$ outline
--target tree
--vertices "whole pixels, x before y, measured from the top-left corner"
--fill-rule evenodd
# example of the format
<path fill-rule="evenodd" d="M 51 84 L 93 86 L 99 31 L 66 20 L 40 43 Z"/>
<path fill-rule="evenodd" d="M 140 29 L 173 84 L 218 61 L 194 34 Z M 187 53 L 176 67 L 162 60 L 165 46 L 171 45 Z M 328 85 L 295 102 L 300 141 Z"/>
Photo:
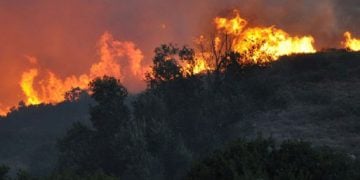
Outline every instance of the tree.
<path fill-rule="evenodd" d="M 181 179 L 188 166 L 190 165 L 192 153 L 187 148 L 181 136 L 178 135 L 170 125 L 168 121 L 168 106 L 158 97 L 153 94 L 147 93 L 139 96 L 136 101 L 133 102 L 134 112 L 134 117 L 143 130 L 147 146 L 146 145 L 147 150 L 153 158 L 153 162 L 155 165 L 155 171 L 151 171 L 154 174 L 163 176 L 155 179 Z"/>
<path fill-rule="evenodd" d="M 60 151 L 59 158 L 59 166 L 60 170 L 72 169 L 80 172 L 91 171 L 96 170 L 97 166 L 97 162 L 94 161 L 92 157 L 93 155 L 93 144 L 92 139 L 94 135 L 94 131 L 88 127 L 79 122 L 73 124 L 72 128 L 68 131 L 65 137 L 61 139 L 58 143 L 59 153 Z"/>
<path fill-rule="evenodd" d="M 285 179 L 304 180 L 323 180 L 332 179 L 336 180 L 351 179 L 359 179 L 359 171 L 358 160 L 355 160 L 346 155 L 324 147 L 312 147 L 309 143 L 295 140 L 288 141 L 284 141 L 278 149 L 273 139 L 264 139 L 259 137 L 254 140 L 237 140 L 224 148 L 215 152 L 201 161 L 196 163 L 188 174 L 186 179 L 191 180 L 205 180 L 218 179 L 222 180 L 243 179 L 258 179 L 281 180 Z"/>
<path fill-rule="evenodd" d="M 100 133 L 113 133 L 119 129 L 123 124 L 128 122 L 130 117 L 128 108 L 124 102 L 128 94 L 127 90 L 120 82 L 120 81 L 112 77 L 105 76 L 102 78 L 97 78 L 90 83 L 89 86 L 92 98 L 96 101 L 96 105 L 90 108 L 91 121 L 95 129 Z"/>
<path fill-rule="evenodd" d="M 60 166 L 62 163 L 66 167 L 79 173 L 93 173 L 98 171 L 103 172 L 109 175 L 114 175 L 120 177 L 137 177 L 134 179 L 141 179 L 141 177 L 147 175 L 145 171 L 146 159 L 145 143 L 142 134 L 130 117 L 130 112 L 125 102 L 128 93 L 125 87 L 116 78 L 105 76 L 103 77 L 94 79 L 89 85 L 91 96 L 97 103 L 90 108 L 90 119 L 92 126 L 91 128 L 79 123 L 74 124 L 73 128 L 69 130 L 64 138 L 59 141 L 59 149 L 62 156 L 60 160 Z"/>
<path fill-rule="evenodd" d="M 102 173 L 96 173 L 83 175 L 79 175 L 75 173 L 70 171 L 65 171 L 67 172 L 58 173 L 54 173 L 47 177 L 41 178 L 41 180 L 116 180 L 120 179 L 112 176 L 110 176 L 106 175 Z"/>
<path fill-rule="evenodd" d="M 153 65 L 151 71 L 147 73 L 147 82 L 149 88 L 153 88 L 170 81 L 180 79 L 188 75 L 193 75 L 193 69 L 195 65 L 195 51 L 192 49 L 185 46 L 180 48 L 172 44 L 168 45 L 164 44 L 154 50 L 155 56 L 153 59 Z M 180 64 L 186 64 L 188 65 L 187 69 L 182 68 Z"/>
<path fill-rule="evenodd" d="M 129 95 L 126 89 L 116 78 L 104 76 L 106 77 L 94 79 L 90 84 L 91 97 L 98 103 L 96 105 L 90 108 L 91 121 L 95 131 L 92 142 L 92 146 L 95 147 L 92 158 L 96 160 L 100 169 L 106 173 L 111 175 L 122 176 L 137 176 L 137 179 L 141 179 L 142 176 L 146 176 L 146 154 L 145 144 L 142 133 L 135 122 L 131 120 L 129 108 L 125 103 L 126 97 Z"/>
<path fill-rule="evenodd" d="M 5 180 L 9 177 L 7 175 L 10 169 L 10 168 L 4 165 L 1 165 L 0 168 L 0 180 Z"/>
<path fill-rule="evenodd" d="M 74 102 L 79 101 L 81 97 L 85 94 L 86 94 L 88 93 L 84 90 L 78 87 L 74 88 L 73 88 L 69 91 L 65 93 L 65 100 L 70 102 Z"/>
<path fill-rule="evenodd" d="M 17 174 L 16 180 L 36 180 L 38 179 L 30 175 L 27 171 L 23 170 L 20 169 L 17 173 L 16 176 Z"/>

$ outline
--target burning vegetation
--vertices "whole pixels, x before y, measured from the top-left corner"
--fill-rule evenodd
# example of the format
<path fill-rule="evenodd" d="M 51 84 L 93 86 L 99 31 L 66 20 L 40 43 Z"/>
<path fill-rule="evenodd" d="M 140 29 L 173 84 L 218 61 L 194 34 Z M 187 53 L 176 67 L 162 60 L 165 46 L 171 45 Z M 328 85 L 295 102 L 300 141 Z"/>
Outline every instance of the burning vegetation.
<path fill-rule="evenodd" d="M 280 56 L 303 53 L 315 53 L 316 51 L 314 45 L 315 39 L 311 36 L 306 36 L 300 37 L 296 36 L 292 36 L 283 30 L 279 29 L 274 26 L 268 27 L 249 27 L 248 21 L 241 17 L 238 11 L 234 9 L 233 17 L 215 17 L 214 22 L 216 32 L 214 37 L 209 39 L 204 36 L 200 36 L 196 42 L 200 48 L 196 54 L 194 73 L 198 73 L 209 70 L 214 70 L 219 63 L 221 55 L 226 54 L 226 52 L 235 52 L 241 54 L 241 64 L 263 64 L 278 60 Z"/>
<path fill-rule="evenodd" d="M 250 26 L 248 21 L 240 16 L 239 11 L 234 10 L 232 17 L 216 17 L 213 21 L 215 28 L 214 36 L 208 37 L 203 35 L 198 38 L 195 43 L 197 47 L 194 51 L 189 52 L 192 58 L 178 63 L 180 69 L 184 76 L 190 74 L 192 75 L 217 70 L 221 57 L 229 52 L 234 52 L 240 54 L 239 63 L 244 64 L 252 64 L 263 65 L 279 59 L 279 57 L 295 54 L 313 53 L 317 52 L 314 44 L 316 39 L 310 35 L 303 36 L 291 35 L 285 31 L 274 26 L 266 27 L 258 26 L 254 27 Z M 133 42 L 127 41 L 123 42 L 114 39 L 111 33 L 105 32 L 101 37 L 98 44 L 99 61 L 91 66 L 89 72 L 77 76 L 73 75 L 62 78 L 50 70 L 41 68 L 37 64 L 38 60 L 34 57 L 27 56 L 30 63 L 35 66 L 23 72 L 19 83 L 25 97 L 24 101 L 25 105 L 37 105 L 43 103 L 50 103 L 54 104 L 64 101 L 64 96 L 66 92 L 74 88 L 86 89 L 90 81 L 97 77 L 101 77 L 105 75 L 115 77 L 123 82 L 144 81 L 146 72 L 151 68 L 143 65 L 144 56 L 141 50 L 137 48 Z M 344 48 L 353 51 L 360 51 L 360 39 L 354 39 L 349 31 L 344 34 L 345 40 L 341 43 Z M 0 115 L 5 115 L 10 111 L 10 107 L 2 105 L 0 108 Z"/>
<path fill-rule="evenodd" d="M 116 77 L 118 79 L 123 80 L 129 77 L 134 77 L 139 79 L 143 79 L 144 70 L 141 64 L 143 57 L 142 52 L 136 48 L 135 44 L 131 42 L 123 42 L 115 40 L 111 34 L 106 32 L 101 37 L 99 41 L 99 51 L 100 61 L 92 65 L 88 74 L 83 74 L 79 76 L 70 76 L 63 79 L 60 78 L 54 73 L 49 70 L 45 73 L 45 78 L 41 79 L 37 79 L 39 76 L 39 72 L 43 69 L 37 68 L 33 68 L 23 73 L 20 83 L 22 90 L 26 97 L 25 104 L 28 105 L 35 105 L 43 103 L 58 103 L 64 101 L 64 96 L 66 92 L 74 88 L 86 89 L 91 80 L 97 77 L 108 76 Z M 129 66 L 125 68 L 121 66 L 119 61 L 129 60 Z"/>
<path fill-rule="evenodd" d="M 27 171 L 41 179 L 81 179 L 83 175 L 95 176 L 99 179 L 231 179 L 345 179 L 360 179 L 360 146 L 356 143 L 360 136 L 356 128 L 360 127 L 359 110 L 360 93 L 354 90 L 360 86 L 360 56 L 359 47 L 358 32 L 346 32 L 344 40 L 340 39 L 347 29 L 334 29 L 340 38 L 328 41 L 327 35 L 318 35 L 325 32 L 315 28 L 322 27 L 327 31 L 334 26 L 323 24 L 313 27 L 313 23 L 330 17 L 318 18 L 312 23 L 298 21 L 292 18 L 313 19 L 295 14 L 290 19 L 291 23 L 280 26 L 276 23 L 255 22 L 250 12 L 234 10 L 229 12 L 229 16 L 218 16 L 208 21 L 211 26 L 211 33 L 197 33 L 193 48 L 170 43 L 158 46 L 150 56 L 146 49 L 163 40 L 157 33 L 173 29 L 191 31 L 195 26 L 187 26 L 178 21 L 174 22 L 180 29 L 163 20 L 149 21 L 151 26 L 159 25 L 158 30 L 149 29 L 136 39 L 131 33 L 121 32 L 130 40 L 119 40 L 112 34 L 101 29 L 96 33 L 83 38 L 96 37 L 89 42 L 76 39 L 80 46 L 98 42 L 95 48 L 82 47 L 90 52 L 78 51 L 77 47 L 71 47 L 72 41 L 63 40 L 63 36 L 49 33 L 49 37 L 55 37 L 63 42 L 47 45 L 53 50 L 41 55 L 46 49 L 24 51 L 21 57 L 26 63 L 15 72 L 19 75 L 15 80 L 4 75 L 4 80 L 13 81 L 20 92 L 10 94 L 22 100 L 17 107 L 9 108 L 5 98 L 0 103 L 0 142 L 6 149 L 0 150 L 0 160 L 15 169 L 25 169 L 17 174 L 18 178 L 25 176 Z M 132 30 L 137 30 L 138 23 L 126 16 L 125 24 Z M 189 34 L 182 35 L 176 30 L 174 41 L 188 41 Z M 9 168 L 0 164 L 0 179 L 7 176 Z M 55 61 L 64 59 L 63 65 L 69 69 L 60 69 Z M 240 137 L 244 138 L 227 147 L 226 143 Z M 140 89 L 140 81 L 144 91 L 133 95 L 128 93 Z M 314 146 L 304 142 L 290 140 L 300 138 L 312 142 Z M 139 10 L 133 16 L 148 15 L 145 11 Z M 335 150 L 318 148 L 317 145 L 328 145 Z M 258 133 L 275 139 L 255 138 Z M 334 48 L 319 50 L 328 45 L 334 45 Z M 94 51 L 98 53 L 95 58 L 88 58 Z M 60 49 L 67 44 L 72 51 Z M 284 8 L 284 13 L 293 12 L 288 8 Z M 279 146 L 274 143 L 288 140 Z M 123 6 L 132 12 L 133 7 Z M 72 38 L 77 34 L 63 35 Z M 88 64 L 87 59 L 97 60 Z M 54 53 L 61 56 L 48 57 Z M 260 11 L 256 16 L 264 17 Z M 327 14 L 324 10 L 318 14 Z M 261 19 L 268 22 L 273 20 Z M 102 21 L 108 17 L 101 17 Z"/>
<path fill-rule="evenodd" d="M 218 50 L 225 47 L 225 49 L 229 48 L 234 51 L 245 55 L 243 63 L 252 63 L 259 64 L 269 62 L 276 60 L 281 56 L 299 53 L 315 53 L 316 51 L 313 44 L 315 39 L 311 36 L 303 36 L 305 37 L 292 36 L 283 30 L 279 29 L 274 26 L 268 27 L 248 27 L 248 21 L 242 18 L 236 10 L 235 13 L 235 17 L 231 18 L 223 18 L 219 17 L 215 18 L 216 29 L 219 30 L 215 39 L 216 45 L 216 49 Z"/>
<path fill-rule="evenodd" d="M 343 47 L 349 50 L 354 51 L 360 51 L 360 39 L 353 38 L 351 33 L 349 32 L 345 32 L 344 34 L 345 40 L 346 41 L 342 42 Z"/>

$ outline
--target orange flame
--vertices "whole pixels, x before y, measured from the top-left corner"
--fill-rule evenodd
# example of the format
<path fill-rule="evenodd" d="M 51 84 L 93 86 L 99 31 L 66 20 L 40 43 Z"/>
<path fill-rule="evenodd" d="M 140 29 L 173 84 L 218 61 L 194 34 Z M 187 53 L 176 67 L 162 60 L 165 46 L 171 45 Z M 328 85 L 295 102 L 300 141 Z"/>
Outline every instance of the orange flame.
<path fill-rule="evenodd" d="M 198 74 L 202 73 L 206 71 L 210 71 L 211 70 L 210 66 L 211 67 L 207 62 L 207 60 L 201 56 L 200 56 L 197 54 L 195 54 L 195 58 L 193 63 L 191 63 L 181 62 L 180 65 L 183 71 L 183 73 L 185 76 L 189 74 Z"/>
<path fill-rule="evenodd" d="M 313 44 L 315 39 L 311 36 L 297 37 L 299 36 L 291 36 L 286 32 L 280 29 L 275 28 L 274 26 L 270 27 L 247 27 L 248 23 L 245 19 L 241 18 L 238 11 L 234 11 L 235 17 L 230 19 L 217 17 L 214 21 L 218 32 L 217 41 L 223 42 L 226 41 L 221 35 L 229 36 L 230 39 L 229 46 L 231 46 L 232 50 L 241 54 L 246 55 L 244 59 L 247 63 L 263 63 L 277 60 L 281 56 L 293 54 L 298 53 L 312 53 L 316 52 Z"/>
<path fill-rule="evenodd" d="M 216 17 L 214 20 L 217 29 L 220 30 L 224 31 L 226 33 L 236 35 L 240 35 L 241 33 L 247 25 L 248 23 L 245 19 L 241 18 L 238 12 L 237 11 L 233 11 L 235 12 L 235 17 L 231 19 Z"/>
<path fill-rule="evenodd" d="M 243 63 L 260 64 L 278 60 L 280 56 L 301 53 L 314 53 L 317 51 L 314 47 L 314 38 L 311 36 L 305 36 L 301 37 L 295 36 L 291 36 L 286 32 L 273 26 L 269 27 L 248 27 L 248 21 L 239 16 L 239 12 L 235 9 L 233 18 L 216 17 L 214 21 L 216 29 L 216 33 L 215 37 L 212 41 L 213 43 L 211 49 L 204 52 L 199 52 L 196 54 L 205 54 L 206 58 L 197 58 L 197 64 L 199 64 L 196 70 L 197 73 L 214 68 L 214 63 L 209 63 L 214 57 L 208 54 L 232 50 L 239 53 L 244 57 L 242 59 Z M 204 36 L 201 36 L 196 43 L 201 44 L 204 40 Z"/>
<path fill-rule="evenodd" d="M 229 51 L 234 51 L 241 54 L 243 63 L 262 64 L 278 60 L 280 56 L 288 55 L 296 53 L 315 53 L 314 43 L 315 41 L 312 36 L 293 36 L 285 31 L 274 26 L 266 27 L 249 27 L 248 21 L 240 16 L 239 12 L 235 10 L 232 18 L 218 17 L 214 18 L 214 23 L 216 32 L 214 37 L 209 40 L 202 36 L 197 40 L 196 44 L 200 45 L 205 42 L 209 45 L 200 49 L 196 50 L 194 62 L 190 64 L 186 63 L 181 64 L 183 71 L 189 74 L 197 74 L 214 70 L 217 62 L 213 62 L 224 52 Z M 43 103 L 58 103 L 64 101 L 64 94 L 73 88 L 77 87 L 86 89 L 90 81 L 95 78 L 106 75 L 114 77 L 122 81 L 127 80 L 131 83 L 134 78 L 138 80 L 144 80 L 144 73 L 149 69 L 142 66 L 142 62 L 144 58 L 142 53 L 133 42 L 115 40 L 111 33 L 105 32 L 101 37 L 98 44 L 99 61 L 92 65 L 88 72 L 77 76 L 73 75 L 63 78 L 61 78 L 53 72 L 49 70 L 44 70 L 38 67 L 31 68 L 22 73 L 21 79 L 19 83 L 25 97 L 25 105 L 35 105 Z M 360 39 L 353 38 L 350 32 L 344 33 L 345 41 L 341 43 L 345 48 L 355 51 L 360 51 Z M 11 109 L 5 106 L 0 103 L 0 115 L 6 115 Z M 36 65 L 38 61 L 34 56 L 26 56 L 32 66 Z"/>
<path fill-rule="evenodd" d="M 352 51 L 360 51 L 360 39 L 353 38 L 351 33 L 349 32 L 345 32 L 344 34 L 345 40 L 346 41 L 342 42 L 343 47 Z"/>
<path fill-rule="evenodd" d="M 27 98 L 26 102 L 29 104 L 34 104 L 32 105 L 40 104 L 41 102 L 39 99 L 37 91 L 36 90 L 35 91 L 33 86 L 34 80 L 38 75 L 38 70 L 36 69 L 30 69 L 29 71 L 25 72 L 22 74 L 22 78 L 20 84 L 22 90 L 27 97 Z"/>
<path fill-rule="evenodd" d="M 42 103 L 58 103 L 64 101 L 64 97 L 65 93 L 73 88 L 78 87 L 84 89 L 86 89 L 89 83 L 92 79 L 106 75 L 115 77 L 122 80 L 126 77 L 122 70 L 126 70 L 124 66 L 123 68 L 120 63 L 125 58 L 129 59 L 129 66 L 128 68 L 131 73 L 126 75 L 136 77 L 140 80 L 143 79 L 143 72 L 145 72 L 141 65 L 143 57 L 142 52 L 136 48 L 135 44 L 131 42 L 123 42 L 115 40 L 111 34 L 106 32 L 101 37 L 99 43 L 99 49 L 100 61 L 92 65 L 88 74 L 83 74 L 77 77 L 73 75 L 62 79 L 48 69 L 46 78 L 35 80 L 39 75 L 40 69 L 36 68 L 31 69 L 23 73 L 20 85 L 26 98 L 25 105 L 36 105 Z M 33 57 L 31 62 L 37 62 Z"/>
<path fill-rule="evenodd" d="M 264 63 L 277 60 L 281 56 L 293 54 L 298 53 L 312 53 L 317 52 L 313 46 L 314 38 L 310 36 L 300 37 L 292 37 L 284 31 L 273 27 L 265 28 L 257 28 L 250 28 L 245 31 L 239 36 L 235 37 L 232 43 L 233 48 L 237 52 L 249 55 L 243 60 L 248 61 L 253 61 L 251 63 Z"/>

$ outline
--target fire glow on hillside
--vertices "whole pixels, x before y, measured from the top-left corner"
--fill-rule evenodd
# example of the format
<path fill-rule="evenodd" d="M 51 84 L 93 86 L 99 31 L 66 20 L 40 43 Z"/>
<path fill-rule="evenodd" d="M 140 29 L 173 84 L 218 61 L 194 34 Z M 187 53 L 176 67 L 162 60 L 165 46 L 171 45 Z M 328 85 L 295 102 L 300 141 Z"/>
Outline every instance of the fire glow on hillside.
<path fill-rule="evenodd" d="M 64 94 L 73 88 L 78 87 L 85 90 L 90 81 L 95 78 L 106 75 L 114 77 L 118 79 L 123 80 L 129 77 L 142 81 L 145 73 L 150 68 L 142 64 L 144 57 L 142 51 L 136 47 L 135 43 L 128 41 L 123 42 L 114 39 L 112 34 L 106 32 L 99 38 L 98 47 L 99 61 L 91 66 L 90 70 L 86 73 L 77 76 L 73 75 L 64 78 L 60 78 L 57 74 L 48 69 L 44 69 L 39 66 L 35 57 L 27 57 L 30 63 L 35 66 L 23 72 L 19 84 L 25 97 L 24 102 L 27 105 L 35 105 L 43 103 L 50 103 L 55 104 L 64 101 Z M 314 53 L 317 51 L 314 45 L 315 40 L 313 36 L 309 35 L 303 36 L 291 35 L 285 31 L 274 26 L 266 27 L 251 27 L 246 19 L 242 18 L 237 10 L 234 12 L 232 17 L 217 17 L 213 20 L 216 32 L 214 37 L 208 38 L 201 36 L 196 42 L 196 44 L 206 43 L 211 44 L 213 49 L 197 50 L 195 54 L 196 59 L 194 64 L 191 69 L 193 74 L 197 74 L 206 71 L 210 71 L 214 69 L 213 58 L 213 53 L 231 50 L 240 53 L 243 57 L 243 63 L 256 64 L 260 64 L 267 63 L 278 60 L 280 56 L 303 53 Z M 341 43 L 344 48 L 355 51 L 360 51 L 360 39 L 353 38 L 350 32 L 345 32 L 345 41 Z M 10 107 L 0 104 L 0 115 L 5 115 L 10 111 Z M 127 61 L 128 67 L 122 67 L 119 61 Z M 181 64 L 185 70 L 190 65 L 186 64 Z"/>

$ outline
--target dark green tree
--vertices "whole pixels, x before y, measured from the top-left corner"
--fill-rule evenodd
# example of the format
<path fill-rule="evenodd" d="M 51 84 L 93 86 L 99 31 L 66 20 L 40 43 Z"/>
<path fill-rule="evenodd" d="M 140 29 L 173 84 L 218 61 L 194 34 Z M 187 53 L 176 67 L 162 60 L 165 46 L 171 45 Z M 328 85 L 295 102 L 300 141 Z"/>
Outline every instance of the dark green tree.
<path fill-rule="evenodd" d="M 128 93 L 125 87 L 116 78 L 106 76 L 93 80 L 89 85 L 91 96 L 97 103 L 90 108 L 90 115 L 91 127 L 85 126 L 79 123 L 75 124 L 72 129 L 70 129 L 65 137 L 59 141 L 59 148 L 62 155 L 60 161 L 66 167 L 81 173 L 89 173 L 99 171 L 110 175 L 114 175 L 119 177 L 126 176 L 135 176 L 140 175 L 136 178 L 147 174 L 143 170 L 142 164 L 147 164 L 141 161 L 146 158 L 145 145 L 142 138 L 142 134 L 133 121 L 131 121 L 128 107 L 125 102 Z"/>
<path fill-rule="evenodd" d="M 134 117 L 137 122 L 142 127 L 147 146 L 147 150 L 154 159 L 153 160 L 156 164 L 152 167 L 156 168 L 152 171 L 153 175 L 157 174 L 163 176 L 156 179 L 178 179 L 183 176 L 192 159 L 192 154 L 186 146 L 182 138 L 177 131 L 173 129 L 168 121 L 169 114 L 168 108 L 162 99 L 150 93 L 147 93 L 139 96 L 136 101 L 133 102 L 134 112 Z"/>
<path fill-rule="evenodd" d="M 93 154 L 93 141 L 94 131 L 87 126 L 78 122 L 73 124 L 73 126 L 67 133 L 65 137 L 61 139 L 58 143 L 59 153 L 60 151 L 59 158 L 59 162 L 60 170 L 72 169 L 81 172 L 95 170 L 97 169 L 97 162 L 92 158 Z"/>
<path fill-rule="evenodd" d="M 112 135 L 121 128 L 124 124 L 128 123 L 130 118 L 129 111 L 128 107 L 124 104 L 125 98 L 129 95 L 126 89 L 120 82 L 120 81 L 112 77 L 105 76 L 102 78 L 98 78 L 92 81 L 89 85 L 91 93 L 91 97 L 95 100 L 97 104 L 90 109 L 91 121 L 95 129 L 100 133 Z"/>
<path fill-rule="evenodd" d="M 112 176 L 106 175 L 102 173 L 96 173 L 79 175 L 79 174 L 69 171 L 63 171 L 65 172 L 58 173 L 54 173 L 46 177 L 41 178 L 41 180 L 117 180 L 120 179 Z"/>
<path fill-rule="evenodd" d="M 17 173 L 16 176 L 16 178 L 14 179 L 19 180 L 38 180 L 38 178 L 36 178 L 30 175 L 27 171 L 23 170 L 20 169 Z"/>
<path fill-rule="evenodd" d="M 275 144 L 273 140 L 260 138 L 251 141 L 247 140 L 238 140 L 227 146 L 223 150 L 217 151 L 203 160 L 195 164 L 185 179 L 192 180 L 209 180 L 214 179 L 218 180 L 251 179 L 284 180 L 326 180 L 330 179 L 335 180 L 346 180 L 359 179 L 360 175 L 359 171 L 358 160 L 351 159 L 348 155 L 330 149 L 325 147 L 312 147 L 309 143 L 295 140 L 283 142 L 279 148 Z"/>
<path fill-rule="evenodd" d="M 9 177 L 7 176 L 10 169 L 10 168 L 4 165 L 0 165 L 0 180 L 5 180 Z"/>

